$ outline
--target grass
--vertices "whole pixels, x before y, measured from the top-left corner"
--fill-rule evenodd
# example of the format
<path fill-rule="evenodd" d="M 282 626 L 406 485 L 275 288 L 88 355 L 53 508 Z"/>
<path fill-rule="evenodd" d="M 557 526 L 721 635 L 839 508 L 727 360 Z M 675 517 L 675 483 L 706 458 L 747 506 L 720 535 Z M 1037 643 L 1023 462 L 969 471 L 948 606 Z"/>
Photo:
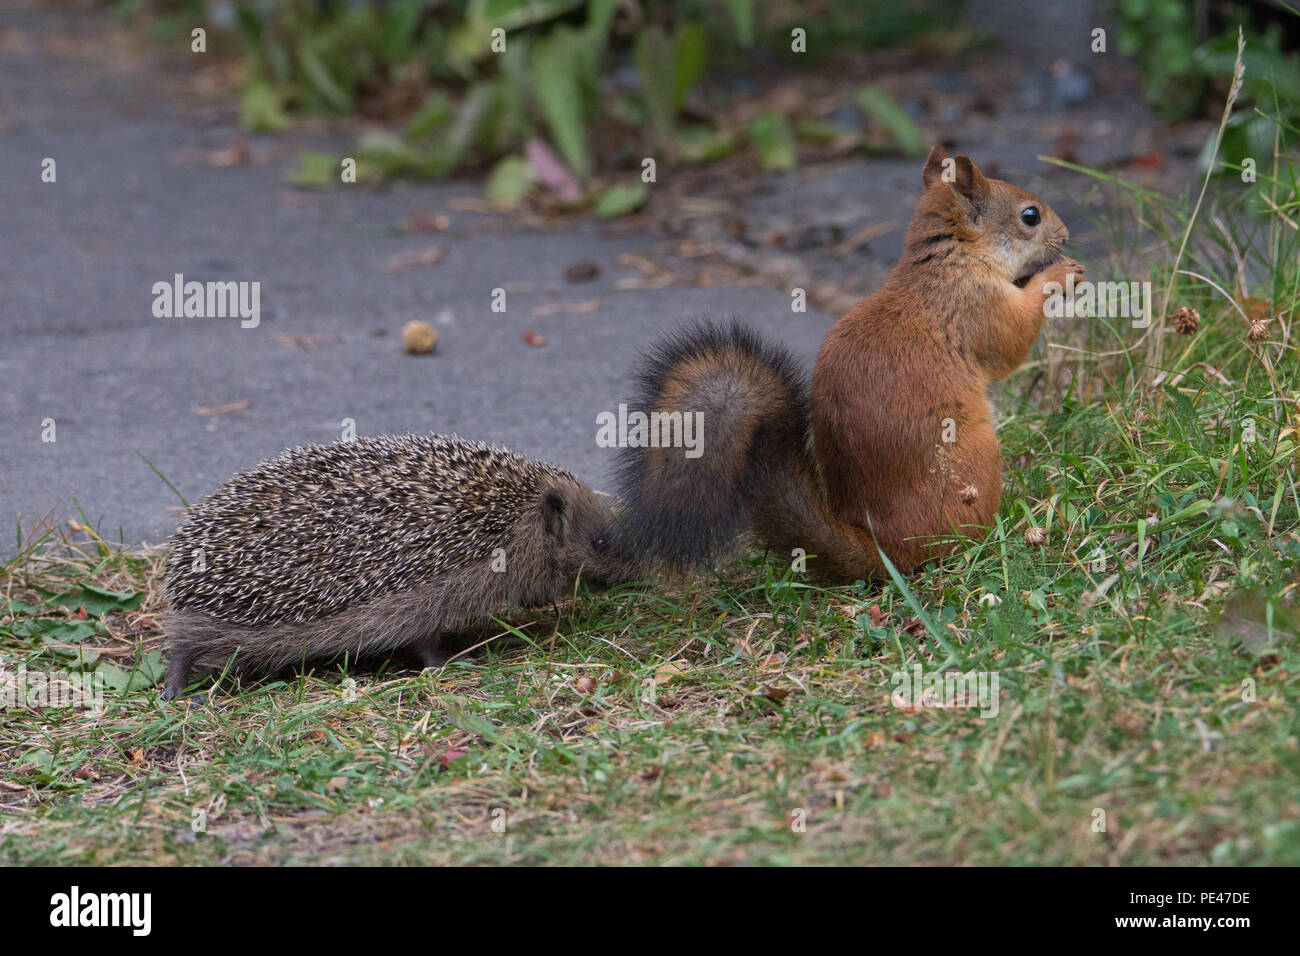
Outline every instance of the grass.
<path fill-rule="evenodd" d="M 1295 595 L 1300 582 L 1300 505 L 1295 462 L 1300 391 L 1290 330 L 1300 277 L 1295 168 L 1280 148 L 1275 172 L 1259 179 L 1274 205 L 1262 219 L 1140 195 L 1132 208 L 1161 243 L 1150 277 L 1168 293 L 1161 315 L 1190 304 L 1201 312 L 1197 333 L 1139 336 L 1118 323 L 1109 329 L 1111 353 L 1069 351 L 1069 385 L 1051 348 L 1010 383 L 1001 434 L 1008 474 L 997 528 L 942 565 L 879 585 L 820 589 L 755 555 L 707 581 L 586 596 L 544 615 L 512 618 L 506 638 L 440 672 L 324 667 L 290 679 L 217 689 L 197 707 L 160 700 L 160 552 L 122 552 L 90 537 L 28 540 L 0 572 L 0 659 L 10 667 L 96 669 L 111 684 L 104 712 L 10 707 L 0 725 L 0 859 L 10 863 L 635 863 L 1300 864 L 1300 766 Z M 895 676 L 922 667 L 997 674 L 1000 710 L 895 706 Z M 1082 335 L 1077 323 L 1047 331 L 1058 346 Z M 1253 340 L 1248 322 L 1274 315 Z"/>

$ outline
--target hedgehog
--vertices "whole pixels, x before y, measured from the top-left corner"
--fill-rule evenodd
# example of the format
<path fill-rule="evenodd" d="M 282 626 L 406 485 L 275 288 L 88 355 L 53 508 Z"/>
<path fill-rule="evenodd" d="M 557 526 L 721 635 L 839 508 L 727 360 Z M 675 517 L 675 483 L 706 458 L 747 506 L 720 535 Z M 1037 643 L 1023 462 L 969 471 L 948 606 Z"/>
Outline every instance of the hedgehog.
<path fill-rule="evenodd" d="M 164 586 L 168 605 L 163 621 L 169 658 L 163 697 L 173 699 L 188 685 L 191 671 L 266 674 L 301 663 L 415 650 L 427 668 L 447 662 L 442 639 L 506 608 L 545 605 L 571 592 L 579 576 L 596 590 L 632 579 L 634 571 L 615 546 L 616 518 L 593 491 L 568 472 L 498 447 L 449 435 L 372 436 L 291 449 L 234 477 L 195 507 L 171 539 Z"/>

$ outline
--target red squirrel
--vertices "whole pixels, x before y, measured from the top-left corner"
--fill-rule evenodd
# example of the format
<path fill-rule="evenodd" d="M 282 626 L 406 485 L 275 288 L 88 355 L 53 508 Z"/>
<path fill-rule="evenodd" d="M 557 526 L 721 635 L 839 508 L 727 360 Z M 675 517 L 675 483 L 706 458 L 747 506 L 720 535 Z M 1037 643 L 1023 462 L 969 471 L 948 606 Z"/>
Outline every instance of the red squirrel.
<path fill-rule="evenodd" d="M 985 390 L 1022 364 L 1043 324 L 1049 282 L 1065 287 L 1067 274 L 1083 279 L 1083 267 L 1060 252 L 1069 231 L 1045 201 L 1006 182 L 985 177 L 967 155 L 949 156 L 935 145 L 923 168 L 923 189 L 906 232 L 902 256 L 881 287 L 836 321 L 823 342 L 809 388 L 801 367 L 785 349 L 741 325 L 699 324 L 671 334 L 650 351 L 638 377 L 638 393 L 627 407 L 652 412 L 703 414 L 703 450 L 694 458 L 673 447 L 631 447 L 621 450 L 617 470 L 625 544 L 644 559 L 679 567 L 693 567 L 713 558 L 740 533 L 750 529 L 764 547 L 781 555 L 807 555 L 807 569 L 821 580 L 848 581 L 886 577 L 881 551 L 902 571 L 952 552 L 960 535 L 980 534 L 991 524 L 1000 504 L 1002 462 Z"/>

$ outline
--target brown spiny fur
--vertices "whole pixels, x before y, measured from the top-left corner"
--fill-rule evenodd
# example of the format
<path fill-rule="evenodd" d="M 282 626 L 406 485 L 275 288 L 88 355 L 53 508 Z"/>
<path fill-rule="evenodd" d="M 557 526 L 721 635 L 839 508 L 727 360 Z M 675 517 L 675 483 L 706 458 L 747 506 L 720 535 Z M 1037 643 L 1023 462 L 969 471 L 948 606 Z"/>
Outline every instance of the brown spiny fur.
<path fill-rule="evenodd" d="M 989 526 L 1000 504 L 1001 460 L 985 389 L 1022 364 L 1044 321 L 1045 283 L 1083 277 L 1083 268 L 1059 252 L 1069 232 L 1044 201 L 1003 181 L 986 179 L 966 155 L 951 160 L 935 146 L 923 170 L 924 189 L 906 233 L 903 255 L 881 288 L 855 306 L 831 328 L 823 344 L 808 391 L 789 354 L 742 327 L 701 326 L 678 333 L 651 355 L 641 377 L 639 409 L 704 410 L 704 454 L 692 462 L 673 449 L 627 449 L 619 466 L 627 518 L 643 553 L 681 565 L 699 564 L 747 524 L 765 546 L 786 558 L 802 548 L 816 576 L 834 581 L 885 576 L 878 547 L 903 571 L 952 550 L 952 532 L 975 533 Z M 1021 221 L 1021 213 L 1032 204 L 1041 217 L 1033 228 Z M 951 421 L 951 441 L 945 441 L 945 418 Z"/>
<path fill-rule="evenodd" d="M 383 436 L 294 449 L 239 475 L 199 503 L 172 539 L 167 571 L 168 698 L 182 692 L 192 670 L 266 673 L 307 661 L 373 656 L 409 647 L 418 651 L 427 667 L 446 661 L 440 638 L 508 607 L 544 604 L 568 593 L 579 575 L 601 587 L 630 576 L 631 569 L 614 558 L 612 515 L 593 492 L 569 473 L 500 449 L 450 436 Z M 493 571 L 494 553 L 506 569 Z"/>

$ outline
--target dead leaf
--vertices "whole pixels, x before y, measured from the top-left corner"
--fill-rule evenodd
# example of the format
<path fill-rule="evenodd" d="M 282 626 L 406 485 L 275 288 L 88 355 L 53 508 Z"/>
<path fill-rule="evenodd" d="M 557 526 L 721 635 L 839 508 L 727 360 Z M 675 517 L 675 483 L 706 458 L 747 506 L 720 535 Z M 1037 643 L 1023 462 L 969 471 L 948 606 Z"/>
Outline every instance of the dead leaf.
<path fill-rule="evenodd" d="M 316 333 L 303 335 L 283 333 L 276 333 L 275 338 L 277 344 L 300 347 L 309 353 L 315 353 L 317 344 L 326 344 L 338 341 L 334 335 L 327 333 Z"/>
<path fill-rule="evenodd" d="M 229 147 L 212 151 L 208 155 L 208 164 L 215 167 L 231 167 L 249 164 L 251 158 L 251 154 L 247 137 L 241 133 L 237 136 Z"/>
<path fill-rule="evenodd" d="M 672 662 L 668 662 L 661 665 L 656 669 L 653 680 L 656 685 L 663 685 L 682 675 L 685 671 L 676 664 Z"/>
<path fill-rule="evenodd" d="M 531 329 L 525 329 L 522 335 L 523 341 L 528 345 L 536 348 L 545 347 L 547 339 L 539 335 Z"/>
<path fill-rule="evenodd" d="M 444 231 L 450 226 L 450 219 L 445 215 L 428 216 L 418 212 L 399 224 L 399 228 L 405 233 L 434 233 Z"/>
<path fill-rule="evenodd" d="M 400 274 L 435 265 L 446 255 L 446 248 L 440 244 L 420 249 L 410 250 L 390 256 L 381 267 L 381 271 L 390 274 Z"/>
<path fill-rule="evenodd" d="M 222 415 L 233 412 L 247 409 L 250 404 L 247 400 L 243 400 L 218 406 L 198 406 L 196 410 L 199 415 L 206 416 Z"/>
<path fill-rule="evenodd" d="M 564 273 L 566 280 L 572 283 L 586 282 L 596 279 L 600 274 L 600 267 L 593 261 L 581 261 L 570 264 L 565 268 Z"/>
<path fill-rule="evenodd" d="M 535 316 L 551 316 L 562 313 L 571 314 L 588 314 L 598 310 L 601 300 L 596 299 L 575 303 L 551 303 L 534 307 L 531 312 Z"/>

